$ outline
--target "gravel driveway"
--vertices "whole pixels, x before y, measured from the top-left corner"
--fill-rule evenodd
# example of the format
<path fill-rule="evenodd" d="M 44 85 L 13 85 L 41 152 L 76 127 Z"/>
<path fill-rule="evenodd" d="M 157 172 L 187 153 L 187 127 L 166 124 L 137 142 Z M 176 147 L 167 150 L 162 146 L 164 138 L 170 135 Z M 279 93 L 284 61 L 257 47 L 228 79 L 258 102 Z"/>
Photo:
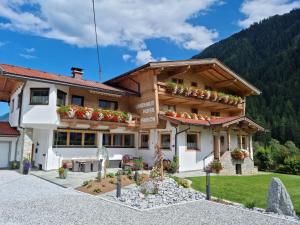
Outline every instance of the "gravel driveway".
<path fill-rule="evenodd" d="M 235 224 L 252 225 L 259 224 L 263 225 L 294 224 L 298 224 L 289 221 L 267 216 L 260 214 L 242 210 L 206 201 L 202 201 L 147 211 L 142 212 L 112 203 L 107 202 L 99 198 L 76 192 L 70 189 L 65 189 L 31 175 L 25 176 L 19 174 L 13 171 L 6 171 L 0 170 L 0 224 L 65 224 L 99 224 L 103 225 L 108 224 L 162 224 L 166 225 L 171 224 L 210 224 L 215 225 L 220 224 L 224 225 L 229 224 Z"/>

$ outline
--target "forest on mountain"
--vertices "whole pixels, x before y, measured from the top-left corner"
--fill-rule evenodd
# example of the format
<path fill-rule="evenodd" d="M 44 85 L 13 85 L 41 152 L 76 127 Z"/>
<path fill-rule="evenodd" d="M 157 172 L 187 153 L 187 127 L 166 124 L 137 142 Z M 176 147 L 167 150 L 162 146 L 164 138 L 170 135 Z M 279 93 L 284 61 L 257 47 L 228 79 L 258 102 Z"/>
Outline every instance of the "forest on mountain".
<path fill-rule="evenodd" d="M 192 58 L 217 58 L 262 91 L 261 96 L 252 96 L 247 99 L 247 115 L 262 125 L 271 132 L 268 133 L 256 135 L 256 140 L 266 143 L 270 141 L 271 137 L 276 139 L 283 143 L 289 140 L 293 141 L 299 148 L 300 144 L 300 9 L 297 9 L 281 16 L 276 15 L 253 25 L 221 41 L 210 46 Z"/>

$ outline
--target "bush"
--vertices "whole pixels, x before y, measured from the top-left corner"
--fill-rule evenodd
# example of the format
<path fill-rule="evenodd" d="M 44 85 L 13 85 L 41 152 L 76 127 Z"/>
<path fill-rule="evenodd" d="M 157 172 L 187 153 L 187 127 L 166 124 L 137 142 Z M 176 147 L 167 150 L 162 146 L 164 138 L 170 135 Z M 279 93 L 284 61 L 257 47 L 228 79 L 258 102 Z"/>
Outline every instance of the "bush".
<path fill-rule="evenodd" d="M 143 168 L 143 157 L 137 157 L 139 158 L 134 158 L 133 162 L 134 164 L 134 168 L 137 170 L 142 170 Z"/>
<path fill-rule="evenodd" d="M 300 175 L 300 156 L 293 156 L 286 158 L 284 161 L 284 165 L 280 165 L 276 171 L 282 173 L 292 174 L 296 175 Z"/>
<path fill-rule="evenodd" d="M 255 206 L 255 201 L 251 201 L 247 202 L 244 204 L 246 208 L 251 209 L 253 209 Z"/>
<path fill-rule="evenodd" d="M 190 186 L 188 180 L 182 178 L 176 177 L 172 177 L 177 183 L 180 187 L 181 186 L 185 188 L 189 188 Z"/>
<path fill-rule="evenodd" d="M 218 173 L 221 169 L 222 171 L 223 167 L 220 161 L 218 160 L 214 160 L 211 164 L 211 169 L 217 172 Z"/>
<path fill-rule="evenodd" d="M 82 185 L 83 186 L 87 186 L 89 183 L 89 181 L 84 181 Z"/>
<path fill-rule="evenodd" d="M 114 178 L 115 176 L 115 174 L 113 173 L 108 173 L 107 176 L 109 178 Z"/>
<path fill-rule="evenodd" d="M 257 165 L 259 170 L 267 170 L 271 168 L 272 163 L 271 154 L 269 148 L 267 148 L 259 147 L 256 151 L 254 157 L 254 161 L 256 166 Z"/>
<path fill-rule="evenodd" d="M 179 160 L 178 156 L 174 156 L 169 168 L 168 172 L 171 173 L 176 173 L 178 171 L 179 167 Z"/>
<path fill-rule="evenodd" d="M 95 193 L 99 193 L 103 191 L 99 188 L 97 188 L 92 191 Z"/>

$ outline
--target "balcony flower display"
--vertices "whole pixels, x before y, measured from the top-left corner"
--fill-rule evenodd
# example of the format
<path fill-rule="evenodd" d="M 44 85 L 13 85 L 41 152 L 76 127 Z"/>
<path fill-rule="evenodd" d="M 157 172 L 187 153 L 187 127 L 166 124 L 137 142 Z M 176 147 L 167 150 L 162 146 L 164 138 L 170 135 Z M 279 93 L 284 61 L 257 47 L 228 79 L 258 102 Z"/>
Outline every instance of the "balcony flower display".
<path fill-rule="evenodd" d="M 87 107 L 83 107 L 75 106 L 69 105 L 71 106 L 62 106 L 57 109 L 57 111 L 61 118 L 66 119 L 73 119 L 73 118 L 86 120 L 101 121 L 117 122 L 121 122 L 123 123 L 132 121 L 132 115 L 129 113 L 120 111 L 104 110 L 95 108 L 95 109 Z"/>
<path fill-rule="evenodd" d="M 209 117 L 205 115 L 200 115 L 200 114 L 198 115 L 194 113 L 180 112 L 176 113 L 178 112 L 171 111 L 167 111 L 166 113 L 165 111 L 165 115 L 171 117 L 183 118 L 187 119 L 202 120 L 210 120 L 210 117 Z"/>
<path fill-rule="evenodd" d="M 231 154 L 232 158 L 236 160 L 242 160 L 249 156 L 249 155 L 247 151 L 242 149 L 237 148 L 235 149 L 231 152 Z"/>
<path fill-rule="evenodd" d="M 202 99 L 206 100 L 222 102 L 223 103 L 233 105 L 237 105 L 243 103 L 243 99 L 241 97 L 223 93 L 223 92 L 214 91 L 206 90 L 201 90 L 203 89 L 189 87 L 174 83 L 170 82 L 166 84 L 166 91 L 171 94 L 174 95 L 181 95 L 187 97 L 193 97 Z"/>

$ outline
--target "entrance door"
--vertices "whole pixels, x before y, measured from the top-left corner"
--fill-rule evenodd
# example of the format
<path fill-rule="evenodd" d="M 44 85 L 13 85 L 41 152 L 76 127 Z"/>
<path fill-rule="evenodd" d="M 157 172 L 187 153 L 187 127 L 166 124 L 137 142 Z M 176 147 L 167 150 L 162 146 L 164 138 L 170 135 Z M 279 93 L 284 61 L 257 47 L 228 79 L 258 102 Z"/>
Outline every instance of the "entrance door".
<path fill-rule="evenodd" d="M 10 144 L 7 142 L 0 142 L 0 168 L 7 168 L 9 165 L 9 156 Z"/>
<path fill-rule="evenodd" d="M 236 164 L 236 174 L 240 174 L 241 176 L 242 172 L 242 169 L 241 164 Z"/>

